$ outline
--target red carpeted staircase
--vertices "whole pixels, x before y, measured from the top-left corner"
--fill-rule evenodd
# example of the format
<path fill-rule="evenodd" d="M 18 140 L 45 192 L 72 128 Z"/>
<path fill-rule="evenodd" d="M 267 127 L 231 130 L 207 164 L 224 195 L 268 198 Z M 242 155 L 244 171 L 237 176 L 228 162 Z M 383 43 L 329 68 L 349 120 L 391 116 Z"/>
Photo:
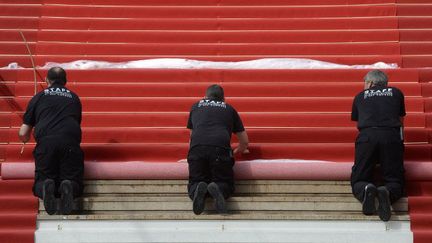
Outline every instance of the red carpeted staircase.
<path fill-rule="evenodd" d="M 26 104 L 34 92 L 34 79 L 30 58 L 19 31 L 20 29 L 26 38 L 38 66 L 50 61 L 61 62 L 84 60 L 123 61 L 167 57 L 222 61 L 250 60 L 269 57 L 288 57 L 307 58 L 344 64 L 371 64 L 377 62 L 396 63 L 403 68 L 388 71 L 392 85 L 399 87 L 405 92 L 408 115 L 406 122 L 406 162 L 409 168 L 431 164 L 430 121 L 432 85 L 432 38 L 432 1 L 358 0 L 298 0 L 294 1 L 274 0 L 262 1 L 248 0 L 126 0 L 122 1 L 104 0 L 5 0 L 0 3 L 0 67 L 16 62 L 27 69 L 0 70 L 0 159 L 4 162 L 31 162 L 33 144 L 26 145 L 24 154 L 20 154 L 21 147 L 16 135 Z M 172 162 L 185 158 L 187 151 L 188 132 L 185 128 L 189 108 L 193 102 L 203 96 L 205 88 L 212 83 L 219 83 L 224 86 L 228 102 L 233 104 L 241 114 L 251 138 L 251 154 L 237 159 L 310 159 L 352 163 L 354 139 L 356 134 L 355 124 L 350 121 L 350 109 L 353 96 L 363 88 L 362 79 L 367 70 L 129 70 L 68 70 L 69 80 L 68 87 L 82 96 L 83 110 L 83 145 L 88 163 L 107 162 L 119 163 L 127 161 Z M 0 180 L 0 242 L 32 242 L 37 204 L 31 193 L 31 182 L 26 180 Z M 427 243 L 432 241 L 432 178 L 419 176 L 408 170 L 408 189 L 411 223 L 415 243 Z M 38 91 L 44 87 L 43 80 L 46 70 L 38 70 Z"/>

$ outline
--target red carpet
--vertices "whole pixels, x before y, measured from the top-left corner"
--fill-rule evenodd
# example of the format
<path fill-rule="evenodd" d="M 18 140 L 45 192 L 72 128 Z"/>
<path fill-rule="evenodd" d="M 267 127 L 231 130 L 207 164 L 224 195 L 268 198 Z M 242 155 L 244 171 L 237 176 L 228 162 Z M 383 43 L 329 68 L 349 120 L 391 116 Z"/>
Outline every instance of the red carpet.
<path fill-rule="evenodd" d="M 431 161 L 432 87 L 432 44 L 431 1 L 421 0 L 294 0 L 269 0 L 264 2 L 259 0 L 123 0 L 4 0 L 0 5 L 0 67 L 15 61 L 26 68 L 32 66 L 18 30 L 22 30 L 38 65 L 42 65 L 49 61 L 66 62 L 82 59 L 90 60 L 123 61 L 165 57 L 190 58 L 199 60 L 234 61 L 273 57 L 307 58 L 344 64 L 371 64 L 376 62 L 397 63 L 402 69 L 388 71 L 392 85 L 399 87 L 405 92 L 408 115 L 406 122 L 406 155 L 410 214 L 415 243 L 432 243 L 432 178 L 427 170 Z M 356 134 L 355 124 L 349 120 L 352 97 L 362 89 L 362 79 L 366 70 L 79 70 L 69 71 L 69 87 L 81 96 L 84 110 L 83 123 L 83 145 L 90 170 L 95 166 L 116 166 L 127 161 L 173 162 L 186 157 L 188 132 L 185 128 L 188 109 L 193 102 L 203 96 L 204 89 L 211 83 L 221 83 L 225 89 L 228 101 L 240 111 L 252 141 L 251 154 L 237 160 L 290 158 L 336 161 L 335 166 L 349 167 L 353 157 L 353 141 Z M 22 70 L 0 70 L 0 161 L 13 163 L 30 162 L 33 143 L 27 145 L 23 156 L 16 134 L 25 107 L 34 90 L 32 69 Z M 0 242 L 33 242 L 37 201 L 31 195 L 31 182 L 22 180 L 0 180 Z M 43 86 L 44 70 L 38 70 L 39 91 Z M 106 174 L 88 173 L 90 178 L 113 178 Z M 259 175 L 243 168 L 245 177 Z M 347 179 L 347 171 L 342 171 L 340 179 Z"/>

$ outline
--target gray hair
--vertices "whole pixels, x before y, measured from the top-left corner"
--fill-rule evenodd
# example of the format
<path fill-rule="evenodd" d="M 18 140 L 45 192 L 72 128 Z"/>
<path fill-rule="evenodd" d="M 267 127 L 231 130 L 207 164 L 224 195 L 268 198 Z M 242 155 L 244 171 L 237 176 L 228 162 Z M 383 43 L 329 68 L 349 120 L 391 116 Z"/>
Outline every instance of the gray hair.
<path fill-rule="evenodd" d="M 388 82 L 388 77 L 383 71 L 379 70 L 372 70 L 365 75 L 364 80 L 366 82 L 372 83 L 375 86 L 387 86 Z"/>

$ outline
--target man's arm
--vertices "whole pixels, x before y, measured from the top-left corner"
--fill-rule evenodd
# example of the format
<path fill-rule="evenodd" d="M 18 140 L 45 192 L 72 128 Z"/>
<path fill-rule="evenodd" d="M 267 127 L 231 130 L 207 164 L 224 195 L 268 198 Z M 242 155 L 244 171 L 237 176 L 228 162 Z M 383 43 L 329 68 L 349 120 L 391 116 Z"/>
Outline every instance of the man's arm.
<path fill-rule="evenodd" d="M 19 138 L 23 143 L 27 143 L 30 139 L 31 134 L 33 127 L 29 125 L 25 124 L 23 124 L 20 129 L 19 132 Z"/>
<path fill-rule="evenodd" d="M 248 147 L 249 139 L 248 141 L 248 136 L 246 132 L 247 131 L 244 131 L 236 133 L 236 135 L 239 141 L 239 144 L 237 148 L 235 149 L 234 150 L 234 154 L 239 154 L 237 153 L 245 154 L 249 153 Z"/>

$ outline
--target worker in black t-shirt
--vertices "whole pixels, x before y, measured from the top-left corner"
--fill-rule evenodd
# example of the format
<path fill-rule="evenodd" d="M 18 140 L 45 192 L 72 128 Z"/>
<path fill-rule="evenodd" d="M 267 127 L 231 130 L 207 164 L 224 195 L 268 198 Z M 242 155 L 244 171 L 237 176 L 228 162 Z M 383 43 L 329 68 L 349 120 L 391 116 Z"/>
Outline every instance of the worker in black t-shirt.
<path fill-rule="evenodd" d="M 231 106 L 224 102 L 224 92 L 222 87 L 218 85 L 210 85 L 206 92 L 206 97 L 193 105 L 190 112 L 187 128 L 191 130 L 190 147 L 187 159 L 189 167 L 189 177 L 188 192 L 190 197 L 193 201 L 193 212 L 198 215 L 202 213 L 204 209 L 205 199 L 208 194 L 215 200 L 216 211 L 221 214 L 227 213 L 225 199 L 229 197 L 234 190 L 234 184 L 233 171 L 234 159 L 233 154 L 237 154 L 248 153 L 248 137 L 241 120 L 236 110 Z M 233 152 L 230 144 L 232 132 L 237 135 L 239 142 L 238 146 Z"/>
<path fill-rule="evenodd" d="M 60 198 L 59 214 L 70 214 L 73 208 L 73 204 L 74 198 L 80 196 L 82 192 L 82 185 L 84 166 L 84 154 L 80 147 L 81 139 L 81 116 L 82 109 L 79 97 L 71 91 L 65 88 L 66 81 L 66 73 L 61 67 L 54 67 L 48 70 L 46 81 L 48 88 L 37 94 L 31 99 L 23 118 L 23 124 L 20 129 L 19 134 L 20 140 L 25 143 L 29 141 L 32 130 L 34 126 L 34 136 L 37 144 L 33 152 L 35 163 L 35 180 L 33 188 L 34 195 L 43 199 L 45 209 L 48 214 L 53 214 L 57 212 L 57 198 Z"/>
<path fill-rule="evenodd" d="M 355 162 L 352 168 L 351 183 L 353 193 L 356 198 L 362 202 L 362 210 L 365 215 L 373 215 L 378 209 L 378 214 L 381 220 L 386 221 L 390 220 L 391 214 L 391 210 L 390 205 L 403 196 L 404 186 L 404 173 L 403 156 L 404 152 L 403 135 L 403 119 L 406 114 L 403 94 L 399 89 L 387 86 L 388 79 L 386 74 L 379 70 L 372 70 L 365 77 L 365 90 L 359 93 L 354 99 L 352 110 L 352 120 L 357 122 L 359 133 L 356 139 L 355 148 Z M 374 170 L 377 163 L 379 162 L 383 181 L 383 185 L 376 188 L 374 181 Z M 378 207 L 376 210 L 375 201 L 376 196 L 378 199 Z"/>

